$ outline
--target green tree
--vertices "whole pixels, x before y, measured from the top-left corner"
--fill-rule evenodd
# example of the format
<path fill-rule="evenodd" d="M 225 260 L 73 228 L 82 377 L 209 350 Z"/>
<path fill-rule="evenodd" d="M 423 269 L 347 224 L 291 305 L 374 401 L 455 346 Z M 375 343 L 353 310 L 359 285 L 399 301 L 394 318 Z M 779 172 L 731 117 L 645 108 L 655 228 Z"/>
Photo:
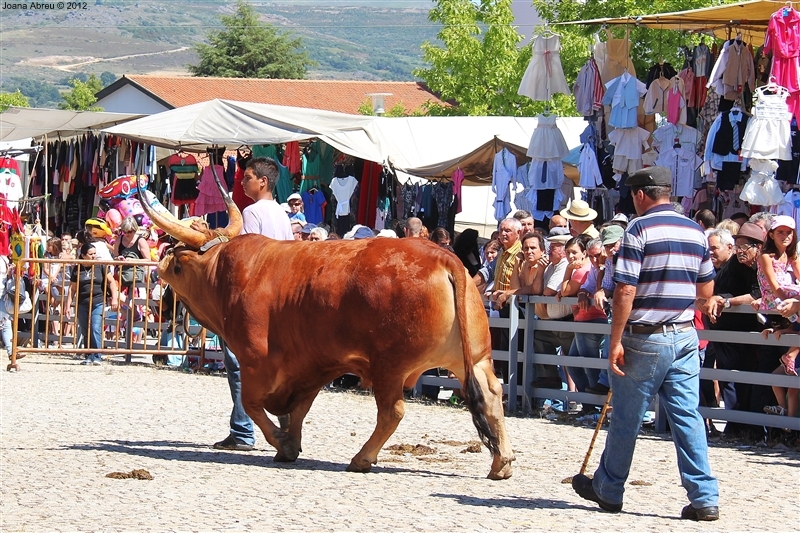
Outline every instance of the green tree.
<path fill-rule="evenodd" d="M 117 77 L 114 73 L 107 71 L 101 72 L 100 79 L 104 88 L 116 81 Z"/>
<path fill-rule="evenodd" d="M 222 15 L 219 19 L 226 29 L 208 34 L 209 44 L 197 44 L 195 49 L 200 59 L 199 65 L 188 65 L 189 71 L 195 76 L 210 76 L 243 78 L 302 79 L 306 76 L 308 67 L 313 66 L 314 62 L 310 60 L 300 38 L 292 38 L 290 33 L 281 33 L 272 26 L 261 22 L 253 7 L 243 0 L 237 0 L 234 15 Z"/>
<path fill-rule="evenodd" d="M 418 109 L 409 111 L 402 102 L 398 102 L 385 111 L 383 115 L 385 117 L 397 117 L 422 116 L 426 114 L 423 109 Z M 366 99 L 358 106 L 358 113 L 362 115 L 375 115 L 371 99 Z"/>
<path fill-rule="evenodd" d="M 6 92 L 0 92 L 0 112 L 3 112 L 11 106 L 20 107 L 30 107 L 30 105 L 27 97 L 21 93 L 19 89 L 12 93 Z"/>
<path fill-rule="evenodd" d="M 76 78 L 69 81 L 69 83 L 73 89 L 62 95 L 64 101 L 59 105 L 59 109 L 89 111 L 103 111 L 102 107 L 92 105 L 97 102 L 96 93 L 103 89 L 102 82 L 93 74 L 88 77 L 85 83 Z"/>
<path fill-rule="evenodd" d="M 456 102 L 457 106 L 430 105 L 429 114 L 492 115 L 524 116 L 534 114 L 544 108 L 545 103 L 535 103 L 526 97 L 517 95 L 517 90 L 531 56 L 531 47 L 518 45 L 523 39 L 512 24 L 514 19 L 510 0 L 438 0 L 429 14 L 430 21 L 444 25 L 437 36 L 443 47 L 427 41 L 422 44 L 424 60 L 430 67 L 415 70 L 414 75 L 424 79 L 431 90 L 439 95 L 442 100 Z M 573 107 L 567 97 L 548 104 L 552 107 Z"/>

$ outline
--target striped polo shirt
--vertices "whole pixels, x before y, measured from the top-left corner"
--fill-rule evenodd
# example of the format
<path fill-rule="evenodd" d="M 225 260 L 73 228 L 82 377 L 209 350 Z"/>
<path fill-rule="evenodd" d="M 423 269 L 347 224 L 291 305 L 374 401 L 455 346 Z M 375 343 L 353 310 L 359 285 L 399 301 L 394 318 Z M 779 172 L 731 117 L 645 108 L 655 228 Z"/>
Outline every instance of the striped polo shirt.
<path fill-rule="evenodd" d="M 517 257 L 521 250 L 521 243 L 519 240 L 507 250 L 505 250 L 497 257 L 496 262 L 495 274 L 493 290 L 509 290 L 511 287 L 511 277 L 518 258 Z"/>
<path fill-rule="evenodd" d="M 694 304 L 696 296 L 696 284 L 713 281 L 715 275 L 704 233 L 695 222 L 675 212 L 670 204 L 659 204 L 630 223 L 624 235 L 615 266 L 614 281 L 637 287 L 628 323 L 634 325 L 656 325 L 692 321 L 694 317 Z"/>

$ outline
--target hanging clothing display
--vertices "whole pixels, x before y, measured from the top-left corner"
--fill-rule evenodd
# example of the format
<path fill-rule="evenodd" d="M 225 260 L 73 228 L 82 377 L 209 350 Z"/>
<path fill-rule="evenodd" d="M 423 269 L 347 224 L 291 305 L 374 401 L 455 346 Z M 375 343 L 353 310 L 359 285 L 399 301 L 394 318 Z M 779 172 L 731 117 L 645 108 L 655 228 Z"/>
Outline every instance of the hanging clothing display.
<path fill-rule="evenodd" d="M 726 100 L 735 101 L 741 98 L 746 83 L 752 91 L 755 86 L 755 69 L 753 56 L 749 48 L 741 39 L 737 38 L 726 42 L 715 64 L 706 86 L 711 87 Z"/>
<path fill-rule="evenodd" d="M 511 184 L 516 185 L 516 175 L 517 169 L 516 156 L 505 147 L 495 154 L 494 159 L 492 177 L 492 191 L 495 195 L 494 210 L 494 216 L 497 221 L 503 220 L 511 211 Z"/>
<path fill-rule="evenodd" d="M 537 125 L 533 132 L 527 153 L 529 157 L 542 160 L 549 159 L 560 159 L 565 157 L 570 153 L 563 135 L 556 125 L 557 115 L 549 114 L 551 115 L 539 115 Z M 514 167 L 516 170 L 516 163 Z"/>
<path fill-rule="evenodd" d="M 651 134 L 642 128 L 634 127 L 636 128 L 619 128 L 614 130 L 608 134 L 609 141 L 614 147 L 613 169 L 617 174 L 632 173 L 643 168 L 642 159 L 642 155 L 649 147 L 648 140 Z"/>
<path fill-rule="evenodd" d="M 770 70 L 770 74 L 777 84 L 787 89 L 790 94 L 787 100 L 789 110 L 796 118 L 800 119 L 800 67 L 798 63 L 800 56 L 800 13 L 791 6 L 785 6 L 772 14 L 769 21 L 763 48 L 764 54 L 772 54 L 772 62 Z"/>
<path fill-rule="evenodd" d="M 463 182 L 465 178 L 463 171 L 458 167 L 454 172 L 451 178 L 453 183 L 453 194 L 455 195 L 457 204 L 456 207 L 456 213 L 462 212 L 462 204 L 461 200 L 462 196 L 461 189 Z"/>
<path fill-rule="evenodd" d="M 213 213 L 226 210 L 226 206 L 224 200 L 218 190 L 214 179 L 213 172 L 215 172 L 227 194 L 227 184 L 221 179 L 224 175 L 224 167 L 221 165 L 214 165 L 212 170 L 212 166 L 210 165 L 203 169 L 198 187 L 198 195 L 195 203 L 194 212 L 195 216 L 201 216 L 209 213 Z"/>
<path fill-rule="evenodd" d="M 639 126 L 637 116 L 640 98 L 647 93 L 646 85 L 629 73 L 625 73 L 606 84 L 606 92 L 603 99 L 603 104 L 611 107 L 611 113 L 607 124 L 616 128 L 631 128 Z"/>
<path fill-rule="evenodd" d="M 537 101 L 549 101 L 555 93 L 569 95 L 570 93 L 565 77 L 560 57 L 560 35 L 556 34 L 537 35 L 533 44 L 531 60 L 524 74 L 517 93 Z"/>
<path fill-rule="evenodd" d="M 700 142 L 700 135 L 698 129 L 686 125 L 668 123 L 660 127 L 652 134 L 654 148 L 660 152 L 668 147 L 678 145 L 695 153 L 702 153 L 702 146 Z"/>
<path fill-rule="evenodd" d="M 711 175 L 711 170 L 722 170 L 724 163 L 735 163 L 741 166 L 741 170 L 745 170 L 747 166 L 747 159 L 740 158 L 739 153 L 748 121 L 748 117 L 738 108 L 733 108 L 730 112 L 722 113 L 715 119 L 710 128 L 706 140 L 706 146 L 704 154 L 704 175 Z M 729 165 L 729 169 L 733 167 Z"/>
<path fill-rule="evenodd" d="M 635 68 L 630 57 L 630 30 L 626 30 L 624 39 L 615 39 L 610 29 L 606 29 L 607 40 L 606 43 L 606 58 L 600 72 L 602 82 L 605 84 L 625 73 L 629 74 L 634 77 L 636 76 Z"/>
<path fill-rule="evenodd" d="M 573 87 L 573 91 L 576 102 L 576 107 L 579 113 L 584 116 L 592 116 L 598 111 L 602 109 L 602 101 L 605 91 L 595 59 L 592 56 L 584 65 L 579 72 Z"/>
<path fill-rule="evenodd" d="M 692 196 L 694 192 L 694 185 L 695 171 L 701 166 L 703 161 L 695 152 L 683 147 L 670 147 L 660 152 L 655 164 L 669 169 L 672 175 L 672 196 Z"/>
<path fill-rule="evenodd" d="M 792 116 L 786 102 L 790 92 L 782 87 L 768 85 L 756 89 L 755 93 L 758 99 L 753 109 L 753 114 L 748 123 L 741 147 L 741 152 L 743 157 L 759 159 L 772 159 L 791 160 L 791 132 L 790 123 Z M 774 90 L 774 94 L 767 93 Z"/>
<path fill-rule="evenodd" d="M 287 167 L 290 174 L 295 174 L 300 173 L 302 169 L 302 165 L 300 149 L 298 141 L 293 141 L 286 143 L 282 162 L 283 166 Z"/>

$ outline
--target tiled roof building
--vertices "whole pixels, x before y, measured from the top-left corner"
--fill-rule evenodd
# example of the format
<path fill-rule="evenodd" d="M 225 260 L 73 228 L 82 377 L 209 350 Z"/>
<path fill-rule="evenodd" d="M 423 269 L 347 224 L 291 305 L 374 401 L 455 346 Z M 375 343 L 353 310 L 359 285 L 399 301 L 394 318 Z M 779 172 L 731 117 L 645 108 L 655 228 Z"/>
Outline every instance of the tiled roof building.
<path fill-rule="evenodd" d="M 389 109 L 398 103 L 402 103 L 406 110 L 413 111 L 429 101 L 443 103 L 420 82 L 312 80 L 232 78 L 173 76 L 126 75 L 99 92 L 97 105 L 107 111 L 137 113 L 154 113 L 218 98 L 325 110 L 356 114 L 360 105 L 370 100 L 369 93 L 390 93 L 385 98 L 385 109 Z"/>

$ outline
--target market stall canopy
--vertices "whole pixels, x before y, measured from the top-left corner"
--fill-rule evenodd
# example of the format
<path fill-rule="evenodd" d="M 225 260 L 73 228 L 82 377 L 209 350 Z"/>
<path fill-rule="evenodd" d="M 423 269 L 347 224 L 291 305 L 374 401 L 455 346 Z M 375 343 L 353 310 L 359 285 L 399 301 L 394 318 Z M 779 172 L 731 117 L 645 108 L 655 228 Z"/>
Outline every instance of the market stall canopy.
<path fill-rule="evenodd" d="M 495 154 L 503 148 L 507 148 L 519 158 L 519 164 L 527 160 L 525 154 L 539 120 L 535 117 L 475 116 L 457 117 L 423 117 L 381 118 L 371 125 L 373 132 L 372 137 L 378 139 L 384 155 L 394 167 L 412 175 L 434 177 L 450 176 L 460 166 L 468 181 L 491 181 L 492 169 Z M 557 127 L 564 137 L 568 148 L 580 145 L 579 137 L 587 124 L 581 117 L 557 118 Z"/>
<path fill-rule="evenodd" d="M 275 144 L 308 139 L 334 132 L 352 130 L 363 133 L 363 128 L 372 121 L 374 117 L 346 114 L 321 110 L 216 99 L 159 113 L 104 130 L 106 132 L 134 140 L 177 150 L 202 151 L 215 146 L 235 149 L 243 145 Z"/>
<path fill-rule="evenodd" d="M 606 18 L 564 22 L 558 23 L 565 25 L 579 24 L 586 25 L 616 25 L 625 24 L 643 26 L 654 29 L 693 31 L 691 32 L 712 34 L 721 39 L 728 39 L 738 31 L 751 33 L 744 39 L 754 46 L 760 46 L 763 42 L 770 16 L 784 6 L 788 6 L 791 3 L 772 0 L 753 0 L 685 11 L 646 15 L 634 15 L 616 18 Z"/>
<path fill-rule="evenodd" d="M 46 135 L 50 137 L 67 137 L 101 129 L 133 120 L 143 116 L 139 114 L 129 114 L 32 108 L 10 107 L 0 115 L 0 141 L 8 142 L 28 138 L 38 138 Z"/>
<path fill-rule="evenodd" d="M 409 174 L 420 176 L 448 176 L 460 165 L 468 177 L 491 177 L 494 154 L 504 146 L 521 155 L 525 153 L 538 119 L 527 117 L 408 117 L 393 118 L 352 115 L 319 110 L 224 100 L 211 100 L 146 117 L 104 130 L 110 133 L 137 141 L 178 150 L 202 151 L 215 146 L 233 149 L 246 145 L 274 144 L 313 138 L 319 138 L 343 153 L 366 160 L 391 163 L 394 167 Z M 558 119 L 557 123 L 569 147 L 577 146 L 585 124 L 582 118 Z"/>

